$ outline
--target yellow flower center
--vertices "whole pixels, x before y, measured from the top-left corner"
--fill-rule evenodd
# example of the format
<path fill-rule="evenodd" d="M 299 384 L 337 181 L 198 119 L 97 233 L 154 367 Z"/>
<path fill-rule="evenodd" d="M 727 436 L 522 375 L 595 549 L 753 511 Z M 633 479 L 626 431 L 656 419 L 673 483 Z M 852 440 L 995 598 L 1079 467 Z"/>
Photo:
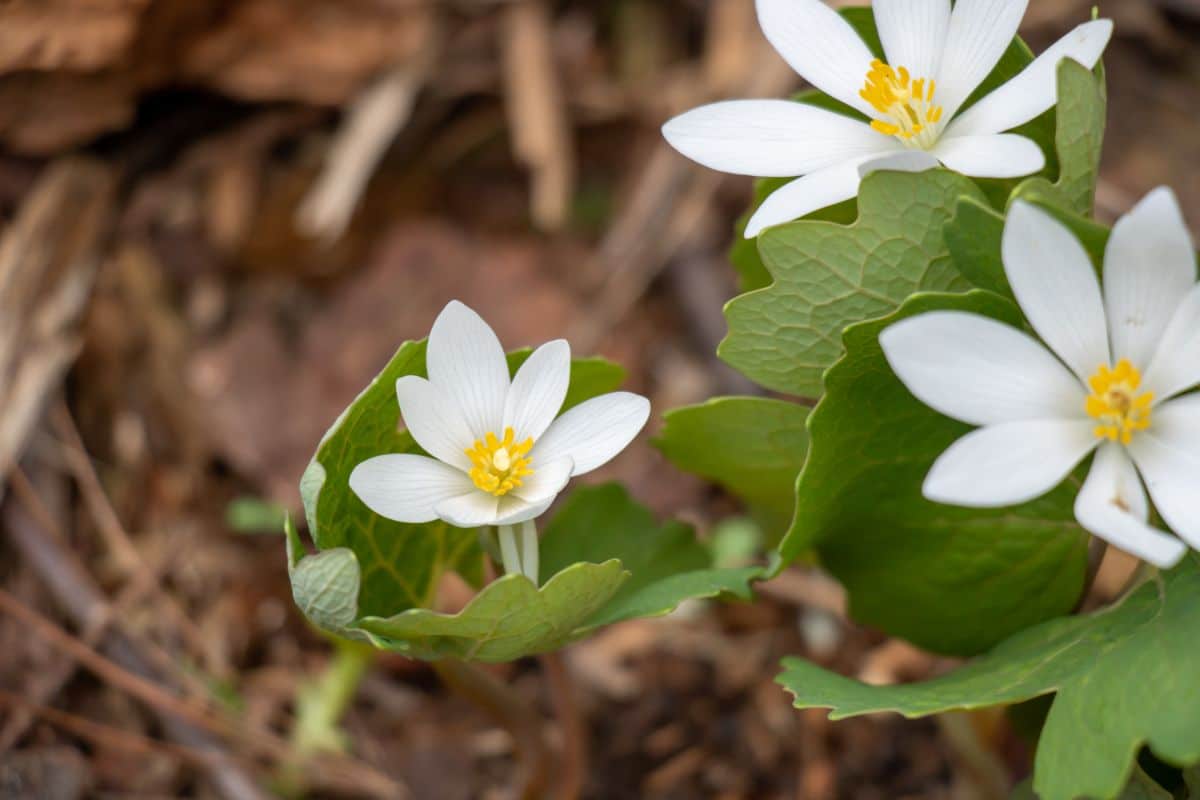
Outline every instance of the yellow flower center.
<path fill-rule="evenodd" d="M 881 133 L 898 138 L 907 144 L 928 147 L 933 143 L 936 127 L 943 115 L 943 108 L 933 103 L 936 86 L 935 80 L 922 78 L 914 80 L 905 66 L 895 69 L 877 58 L 872 64 L 859 95 L 885 118 L 872 121 L 871 126 Z"/>
<path fill-rule="evenodd" d="M 514 430 L 510 427 L 506 427 L 502 440 L 490 431 L 483 440 L 477 440 L 473 447 L 464 451 L 474 465 L 469 474 L 477 488 L 499 497 L 522 485 L 522 479 L 534 473 L 529 466 L 530 461 L 526 456 L 535 443 L 529 438 L 519 444 L 514 442 Z"/>
<path fill-rule="evenodd" d="M 1123 359 L 1113 368 L 1104 365 L 1088 380 L 1093 393 L 1086 399 L 1086 413 L 1099 422 L 1094 431 L 1096 437 L 1129 445 L 1134 432 L 1145 430 L 1150 426 L 1152 405 L 1155 395 L 1151 392 L 1137 393 L 1141 382 L 1141 375 L 1128 359 Z"/>

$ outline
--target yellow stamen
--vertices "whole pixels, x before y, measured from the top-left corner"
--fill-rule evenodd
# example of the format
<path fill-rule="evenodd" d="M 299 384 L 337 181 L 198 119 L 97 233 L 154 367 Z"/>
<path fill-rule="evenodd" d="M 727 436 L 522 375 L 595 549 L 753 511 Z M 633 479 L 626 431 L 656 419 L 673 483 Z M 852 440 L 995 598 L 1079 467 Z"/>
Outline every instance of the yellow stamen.
<path fill-rule="evenodd" d="M 1086 400 L 1085 407 L 1087 414 L 1099 422 L 1094 431 L 1095 437 L 1129 445 L 1134 433 L 1149 428 L 1154 394 L 1150 392 L 1137 393 L 1141 383 L 1141 375 L 1128 359 L 1121 359 L 1113 369 L 1103 364 L 1088 381 L 1093 393 Z"/>
<path fill-rule="evenodd" d="M 511 427 L 506 427 L 502 440 L 490 431 L 483 440 L 477 440 L 473 447 L 464 451 L 474 465 L 469 474 L 477 488 L 499 497 L 522 485 L 522 479 L 533 474 L 527 455 L 534 443 L 531 437 L 520 443 L 514 443 L 515 433 Z"/>
<path fill-rule="evenodd" d="M 886 135 L 895 136 L 911 146 L 928 147 L 933 143 L 934 127 L 942 120 L 943 108 L 933 104 L 937 81 L 924 78 L 913 80 L 909 71 L 903 66 L 896 69 L 876 58 L 872 63 L 860 96 L 885 118 L 872 121 L 872 128 Z"/>

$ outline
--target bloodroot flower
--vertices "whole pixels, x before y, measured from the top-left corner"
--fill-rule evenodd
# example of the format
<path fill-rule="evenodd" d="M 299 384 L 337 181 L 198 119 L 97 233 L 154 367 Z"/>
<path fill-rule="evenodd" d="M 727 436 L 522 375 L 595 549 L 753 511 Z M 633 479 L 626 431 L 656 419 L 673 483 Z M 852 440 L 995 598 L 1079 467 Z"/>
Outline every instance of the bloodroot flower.
<path fill-rule="evenodd" d="M 431 457 L 412 454 L 381 455 L 358 464 L 349 478 L 350 487 L 371 510 L 391 520 L 419 524 L 439 519 L 457 527 L 511 526 L 533 519 L 546 510 L 571 477 L 595 470 L 622 451 L 645 425 L 649 415 L 649 400 L 627 392 L 610 393 L 589 400 L 559 415 L 570 381 L 570 345 L 563 339 L 540 346 L 510 380 L 505 354 L 493 330 L 469 307 L 452 300 L 436 319 L 429 337 L 426 357 L 429 380 L 409 375 L 398 380 L 396 388 L 403 421 L 416 441 Z"/>
<path fill-rule="evenodd" d="M 874 14 L 887 62 L 877 59 L 848 22 L 821 0 L 756 0 L 763 33 L 788 64 L 817 89 L 863 114 L 865 121 L 799 102 L 780 100 L 738 100 L 707 105 L 670 120 L 662 130 L 667 141 L 686 157 L 718 171 L 761 177 L 800 177 L 770 195 L 750 220 L 745 235 L 751 239 L 767 227 L 797 219 L 825 207 L 856 197 L 862 175 L 881 167 L 917 171 L 941 164 L 968 177 L 1010 178 L 1036 173 L 1044 167 L 1044 154 L 1032 140 L 1009 132 L 1056 105 L 1058 64 L 1066 57 L 1092 68 L 1100 58 L 1113 32 L 1111 20 L 1086 22 L 1062 38 L 1016 76 L 961 113 L 965 103 L 996 66 L 1016 34 L 1029 0 L 959 0 L 951 7 L 951 0 L 874 0 Z"/>
<path fill-rule="evenodd" d="M 1106 250 L 1102 286 L 1082 245 L 1066 228 L 1042 210 L 1017 201 L 1010 212 L 1003 237 L 1003 261 L 1014 295 L 1040 342 L 1020 330 L 979 315 L 950 311 L 925 313 L 891 325 L 879 336 L 885 355 L 902 382 L 919 400 L 951 418 L 982 427 L 958 440 L 937 460 L 924 482 L 923 495 L 936 502 L 969 507 L 1001 507 L 1032 500 L 1060 484 L 1091 451 L 1097 452 L 1075 504 L 1076 520 L 1091 533 L 1162 568 L 1176 564 L 1190 547 L 1200 550 L 1200 393 L 1187 393 L 1200 385 L 1200 294 L 1193 246 L 1173 192 L 1163 187 L 1151 193 L 1115 226 Z M 1150 507 L 1143 482 L 1161 518 L 1183 541 L 1148 525 Z"/>

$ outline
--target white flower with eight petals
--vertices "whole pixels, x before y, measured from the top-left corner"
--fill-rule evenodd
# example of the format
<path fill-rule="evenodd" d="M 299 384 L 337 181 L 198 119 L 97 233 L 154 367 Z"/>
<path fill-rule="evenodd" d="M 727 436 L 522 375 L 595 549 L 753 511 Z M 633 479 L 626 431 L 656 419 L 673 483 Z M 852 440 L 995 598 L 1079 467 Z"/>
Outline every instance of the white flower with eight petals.
<path fill-rule="evenodd" d="M 1186 393 L 1200 385 L 1200 297 L 1194 248 L 1173 193 L 1164 187 L 1153 192 L 1115 226 L 1105 254 L 1102 286 L 1082 245 L 1060 222 L 1030 204 L 1014 203 L 1005 226 L 1002 255 L 1006 273 L 1020 307 L 1045 346 L 1022 331 L 980 315 L 948 311 L 923 313 L 888 327 L 879 337 L 886 357 L 899 378 L 919 400 L 949 417 L 982 427 L 958 440 L 937 460 L 924 482 L 923 494 L 933 501 L 969 507 L 1001 507 L 1031 500 L 1056 487 L 1094 449 L 1097 454 L 1075 502 L 1075 517 L 1086 530 L 1160 567 L 1174 566 L 1190 547 L 1200 549 L 1200 393 Z M 1182 541 L 1149 525 L 1149 504 L 1143 482 L 1161 517 Z"/>
<path fill-rule="evenodd" d="M 569 387 L 571 351 L 565 339 L 539 346 L 511 380 L 504 351 L 491 328 L 472 309 L 454 300 L 440 313 L 429 335 L 426 357 L 428 380 L 414 376 L 399 378 L 396 388 L 403 421 L 418 444 L 433 457 L 394 453 L 371 458 L 356 466 L 349 479 L 350 487 L 372 511 L 397 522 L 422 523 L 439 519 L 459 527 L 502 526 L 501 546 L 515 547 L 511 526 L 529 522 L 546 510 L 571 477 L 597 469 L 624 449 L 648 421 L 649 401 L 633 393 L 617 392 L 592 398 L 558 416 Z M 532 524 L 525 524 L 526 558 L 536 558 L 536 542 L 529 552 Z"/>
<path fill-rule="evenodd" d="M 957 0 L 952 9 L 950 0 L 874 0 L 874 14 L 887 62 L 876 59 L 848 22 L 821 0 L 756 0 L 762 32 L 788 64 L 817 89 L 864 114 L 869 123 L 803 103 L 781 100 L 742 100 L 717 103 L 692 110 L 669 121 L 662 130 L 666 140 L 687 157 L 718 171 L 761 177 L 800 177 L 771 194 L 749 221 L 745 235 L 751 239 L 767 227 L 789 221 L 857 196 L 862 175 L 882 168 L 918 171 L 942 164 L 965 175 L 983 178 L 1010 178 L 1036 173 L 1044 167 L 1044 154 L 1032 140 L 1007 132 L 1037 117 L 1057 102 L 1057 66 L 1066 57 L 1092 68 L 1097 63 L 1112 34 L 1111 20 L 1095 20 L 1078 26 L 1031 63 L 1022 72 L 960 114 L 965 103 L 996 66 L 1016 34 L 1029 0 Z"/>

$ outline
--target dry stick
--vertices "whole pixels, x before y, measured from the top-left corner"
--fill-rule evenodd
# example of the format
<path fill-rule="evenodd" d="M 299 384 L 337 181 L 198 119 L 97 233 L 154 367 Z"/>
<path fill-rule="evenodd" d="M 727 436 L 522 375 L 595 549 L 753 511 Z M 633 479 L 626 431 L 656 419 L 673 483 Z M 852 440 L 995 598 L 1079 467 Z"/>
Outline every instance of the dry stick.
<path fill-rule="evenodd" d="M 234 800 L 264 800 L 268 798 L 216 737 L 231 737 L 249 749 L 282 763 L 292 755 L 289 745 L 270 731 L 249 729 L 197 703 L 177 698 L 151 679 L 155 672 L 136 640 L 121 631 L 112 631 L 104 638 L 103 656 L 0 589 L 0 611 L 10 613 L 94 674 L 150 706 L 159 717 L 168 736 L 180 745 L 209 754 L 210 766 L 207 774 L 222 796 Z M 4 518 L 12 542 L 30 564 L 40 574 L 67 613 L 82 629 L 99 624 L 111 615 L 104 597 L 75 558 L 48 531 L 40 530 L 24 509 L 10 505 Z M 332 789 L 353 793 L 369 792 L 380 797 L 408 797 L 408 792 L 402 785 L 368 765 L 343 756 L 311 760 L 308 777 Z"/>
<path fill-rule="evenodd" d="M 515 158 L 531 170 L 531 215 L 537 228 L 553 231 L 561 229 L 568 220 L 576 173 L 571 131 L 554 57 L 550 11 L 543 0 L 523 0 L 506 7 L 501 15 L 502 59 L 506 110 Z"/>
<path fill-rule="evenodd" d="M 596 313 L 579 323 L 569 336 L 581 352 L 593 350 L 628 314 L 678 252 L 701 232 L 713 198 L 726 176 L 696 167 L 675 152 L 665 143 L 660 143 L 641 173 L 630 202 L 607 234 L 600 248 L 598 272 L 605 276 L 605 282 L 595 303 Z M 759 68 L 753 69 L 742 94 L 752 96 L 781 94 L 795 81 L 795 75 L 774 53 L 764 49 L 759 54 Z"/>
<path fill-rule="evenodd" d="M 512 735 L 520 755 L 522 770 L 519 797 L 531 799 L 544 797 L 548 774 L 547 754 L 540 718 L 512 692 L 511 688 L 478 666 L 457 660 L 432 661 L 431 666 L 447 686 L 489 715 Z"/>
<path fill-rule="evenodd" d="M 18 601 L 0 588 L 0 610 L 12 616 L 106 681 L 141 699 L 160 712 L 160 719 L 171 738 L 184 746 L 203 753 L 208 759 L 206 773 L 221 795 L 232 800 L 264 800 L 268 797 L 229 755 L 219 747 L 217 740 L 197 727 L 197 723 L 208 721 L 204 712 L 180 701 L 156 685 L 100 655 Z M 120 660 L 141 672 L 146 667 L 127 640 L 110 635 L 106 640 L 106 649 L 114 659 Z M 36 537 L 32 527 L 15 524 L 9 514 L 9 528 L 20 550 L 27 536 L 14 532 L 23 526 Z"/>
<path fill-rule="evenodd" d="M 66 440 L 62 447 L 65 462 L 79 489 L 98 531 L 124 574 L 144 569 L 144 562 L 113 509 L 93 469 L 84 445 L 65 402 L 61 398 L 51 414 L 51 421 L 57 435 Z"/>
<path fill-rule="evenodd" d="M 212 766 L 210 754 L 176 744 L 166 743 L 100 723 L 31 701 L 9 692 L 0 689 L 0 707 L 6 706 L 14 710 L 20 710 L 64 729 L 76 736 L 88 740 L 101 747 L 110 747 L 140 754 L 164 754 L 198 768 L 208 768 Z"/>
<path fill-rule="evenodd" d="M 329 149 L 324 169 L 302 202 L 296 214 L 297 230 L 330 243 L 339 238 L 345 230 L 376 167 L 390 145 L 409 121 L 417 98 L 441 52 L 443 36 L 440 21 L 431 13 L 424 22 L 429 29 L 421 49 L 411 61 L 398 66 L 386 73 L 355 98 Z"/>
<path fill-rule="evenodd" d="M 133 570 L 132 590 L 136 595 L 145 592 L 154 594 L 160 602 L 159 607 L 168 614 L 200 662 L 204 662 L 203 634 L 173 596 L 161 588 L 159 570 L 150 569 L 121 522 L 100 480 L 70 411 L 65 402 L 61 400 L 50 417 L 55 431 L 62 440 L 62 453 L 68 470 L 79 488 L 82 497 L 95 525 L 119 561 Z"/>
<path fill-rule="evenodd" d="M 123 617 L 123 612 L 138 603 L 141 597 L 149 591 L 160 589 L 158 582 L 159 570 L 148 565 L 134 550 L 138 570 L 114 602 L 96 608 L 105 612 L 84 632 L 83 639 L 87 645 L 94 646 L 101 642 L 104 634 L 113 622 Z M 50 538 L 59 542 L 66 541 L 61 526 L 43 502 L 21 469 L 11 475 L 12 486 L 24 509 Z M 168 673 L 182 684 L 193 689 L 196 696 L 207 699 L 209 693 L 200 677 L 180 668 L 165 650 L 151 641 L 138 639 L 139 653 L 152 662 L 147 667 Z M 173 597 L 165 592 L 159 592 L 159 609 L 175 610 L 176 622 L 182 617 L 188 626 L 193 625 L 176 603 Z M 62 679 L 62 686 L 71 676 L 74 662 L 66 661 Z M 126 537 L 122 528 L 119 535 Z M 183 627 L 185 634 L 191 629 Z M 194 635 L 200 637 L 197 630 Z M 203 648 L 197 648 L 199 654 Z"/>
<path fill-rule="evenodd" d="M 584 790 L 588 773 L 589 740 L 586 722 L 579 707 L 569 669 L 560 651 L 541 655 L 540 661 L 549 686 L 555 713 L 559 721 L 563 737 L 563 746 L 559 764 L 560 774 L 555 797 L 559 800 L 578 800 Z"/>
<path fill-rule="evenodd" d="M 70 659 L 62 659 L 54 662 L 39 674 L 28 690 L 32 697 L 28 705 L 14 708 L 0 731 L 0 754 L 15 746 L 23 737 L 38 716 L 31 709 L 33 705 L 41 705 L 48 701 L 62 690 L 75 674 L 78 663 Z M 112 618 L 111 614 L 97 617 L 89 627 L 83 631 L 82 640 L 90 647 L 95 647 L 107 631 Z M 22 471 L 18 470 L 9 478 L 16 494 L 24 503 L 27 496 L 35 496 Z M 39 502 L 31 509 L 43 524 L 54 524 L 47 509 Z"/>

